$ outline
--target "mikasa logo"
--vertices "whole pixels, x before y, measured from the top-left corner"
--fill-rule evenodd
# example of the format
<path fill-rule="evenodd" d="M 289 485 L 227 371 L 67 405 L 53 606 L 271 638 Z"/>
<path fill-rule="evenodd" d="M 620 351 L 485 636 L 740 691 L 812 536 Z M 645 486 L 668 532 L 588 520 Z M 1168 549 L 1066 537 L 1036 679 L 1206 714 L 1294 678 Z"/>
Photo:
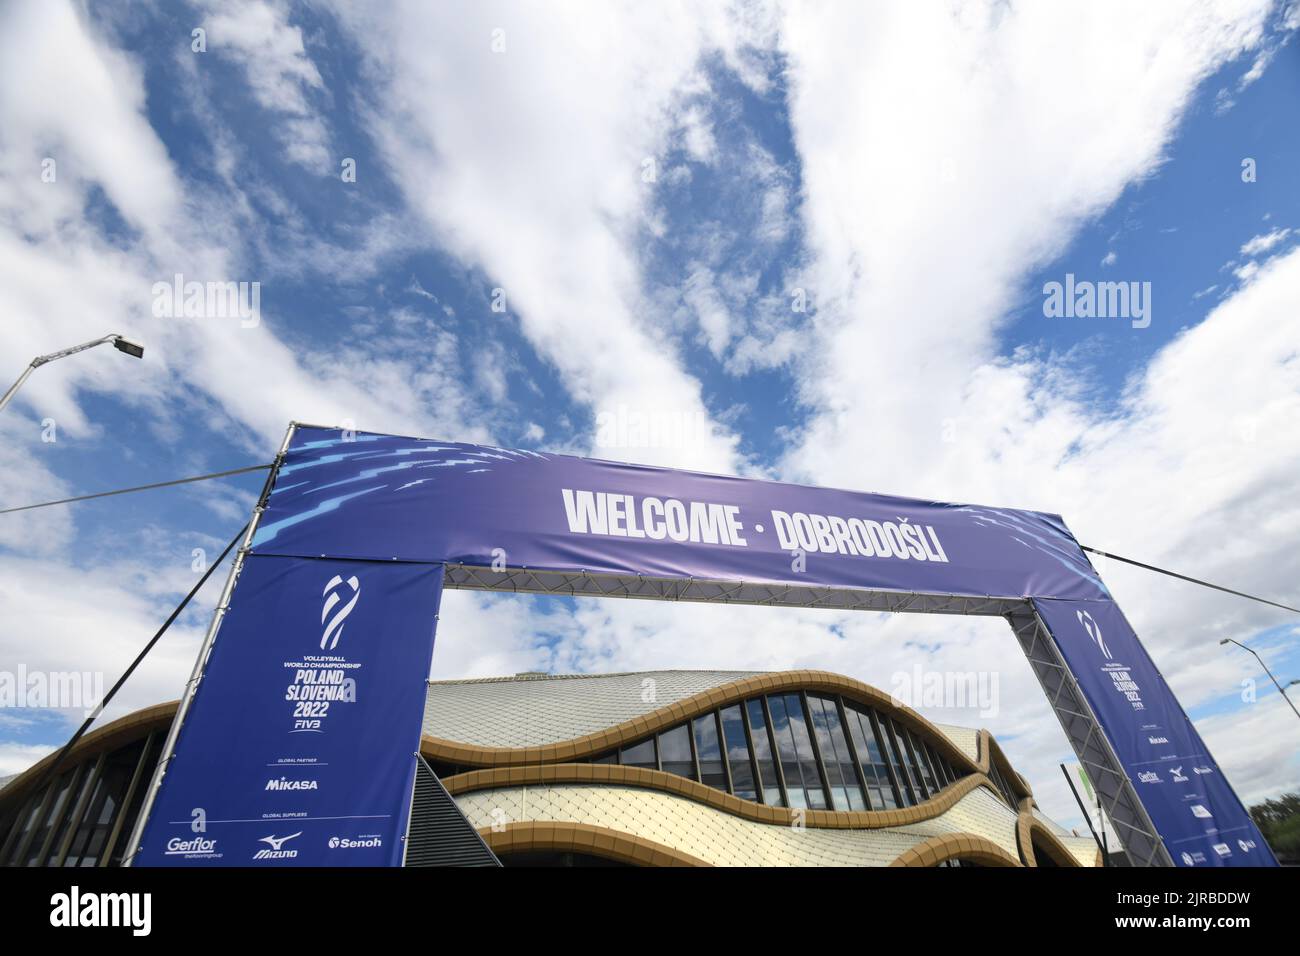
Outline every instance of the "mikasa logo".
<path fill-rule="evenodd" d="M 360 588 L 358 578 L 354 575 L 347 579 L 346 583 L 351 589 L 351 596 L 347 603 L 340 608 L 330 618 L 330 614 L 343 599 L 340 594 L 341 586 L 345 584 L 344 579 L 339 575 L 335 575 L 327 584 L 322 594 L 325 598 L 321 616 L 321 624 L 325 625 L 320 644 L 321 650 L 331 650 L 336 647 L 341 636 L 344 622 L 353 610 L 359 598 Z"/>
<path fill-rule="evenodd" d="M 1076 615 L 1079 622 L 1089 636 L 1098 647 L 1107 660 L 1113 659 L 1111 653 L 1103 640 L 1100 627 L 1088 611 L 1084 610 L 1077 610 Z"/>

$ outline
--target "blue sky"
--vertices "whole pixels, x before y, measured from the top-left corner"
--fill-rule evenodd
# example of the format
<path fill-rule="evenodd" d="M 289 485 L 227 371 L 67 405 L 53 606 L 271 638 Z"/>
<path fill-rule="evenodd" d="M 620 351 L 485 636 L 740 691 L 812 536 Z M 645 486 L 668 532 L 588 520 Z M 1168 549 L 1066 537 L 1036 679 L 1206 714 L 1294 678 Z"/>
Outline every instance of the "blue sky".
<path fill-rule="evenodd" d="M 1 350 L 16 377 L 27 358 L 115 329 L 147 343 L 145 363 L 102 349 L 40 370 L 0 421 L 0 500 L 9 505 L 268 461 L 292 419 L 1059 512 L 1087 543 L 1295 603 L 1300 459 L 1300 322 L 1291 306 L 1300 287 L 1300 130 L 1291 122 L 1300 74 L 1295 3 L 1173 4 L 1136 12 L 1119 5 L 826 10 L 781 2 L 539 14 L 532 6 L 242 2 L 85 9 L 73 3 L 13 4 L 0 15 L 0 266 Z M 988 724 L 1061 819 L 1075 818 L 1054 766 L 1069 750 L 1001 624 L 729 611 L 453 596 L 435 660 L 437 676 L 664 667 L 827 667 L 884 687 L 917 659 L 932 668 L 999 672 L 1003 698 L 997 717 L 934 710 L 936 721 Z M 214 556 L 246 519 L 261 478 L 248 477 L 7 518 L 0 528 L 0 651 L 31 669 L 101 669 L 111 681 L 195 579 L 194 548 Z M 1294 720 L 1269 687 L 1243 702 L 1239 682 L 1263 676 L 1218 638 L 1249 639 L 1282 674 L 1300 676 L 1294 618 L 1117 565 L 1101 571 L 1245 798 L 1300 786 Z M 1043 285 L 1076 279 L 1151 283 L 1152 323 L 1045 317 Z M 202 281 L 259 282 L 260 320 L 155 317 L 153 285 L 178 273 Z M 211 587 L 128 689 L 118 712 L 176 694 L 216 595 Z M 75 715 L 28 710 L 0 716 L 0 775 L 20 768 L 67 735 Z M 646 445 L 600 425 L 623 414 L 664 423 L 670 439 Z M 57 161 L 56 182 L 39 178 L 45 158 Z"/>

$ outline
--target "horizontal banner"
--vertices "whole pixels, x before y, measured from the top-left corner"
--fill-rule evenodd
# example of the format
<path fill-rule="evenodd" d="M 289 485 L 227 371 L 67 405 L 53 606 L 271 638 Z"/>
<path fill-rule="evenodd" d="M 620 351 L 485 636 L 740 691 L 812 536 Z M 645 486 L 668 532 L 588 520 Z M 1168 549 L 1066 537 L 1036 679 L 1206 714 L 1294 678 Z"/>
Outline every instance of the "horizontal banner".
<path fill-rule="evenodd" d="M 951 504 L 456 443 L 298 427 L 252 545 L 255 553 L 461 563 L 484 566 L 844 587 L 971 596 L 1103 598 L 1108 594 L 1060 516 L 1035 512 Z"/>
<path fill-rule="evenodd" d="M 247 558 L 142 837 L 137 866 L 381 866 L 401 865 L 442 582 L 442 566 L 294 559 L 253 555 Z"/>

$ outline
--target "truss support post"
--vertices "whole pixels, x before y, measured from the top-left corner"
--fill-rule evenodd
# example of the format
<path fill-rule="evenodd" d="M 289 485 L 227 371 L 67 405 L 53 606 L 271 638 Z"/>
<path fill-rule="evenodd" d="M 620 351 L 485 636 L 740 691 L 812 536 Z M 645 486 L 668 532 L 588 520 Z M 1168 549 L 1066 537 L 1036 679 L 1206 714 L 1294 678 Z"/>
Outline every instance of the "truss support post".
<path fill-rule="evenodd" d="M 1130 866 L 1173 866 L 1173 862 L 1112 747 L 1045 625 L 1027 600 L 1022 607 L 1006 615 L 1020 645 L 1078 759 L 1088 773 L 1105 813 L 1123 844 Z"/>

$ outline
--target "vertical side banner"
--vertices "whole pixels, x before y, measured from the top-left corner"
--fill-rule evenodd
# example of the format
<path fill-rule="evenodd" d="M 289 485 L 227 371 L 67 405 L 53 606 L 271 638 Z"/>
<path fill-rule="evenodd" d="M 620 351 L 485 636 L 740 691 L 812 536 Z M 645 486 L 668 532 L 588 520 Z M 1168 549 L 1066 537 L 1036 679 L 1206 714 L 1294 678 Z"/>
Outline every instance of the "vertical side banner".
<path fill-rule="evenodd" d="M 1034 598 L 1033 603 L 1101 725 L 1176 866 L 1277 866 L 1272 852 L 1118 607 L 1107 601 L 1076 601 Z"/>
<path fill-rule="evenodd" d="M 443 566 L 279 557 L 248 555 L 142 837 L 136 865 L 299 866 L 401 866 L 438 608 L 442 591 Z"/>

